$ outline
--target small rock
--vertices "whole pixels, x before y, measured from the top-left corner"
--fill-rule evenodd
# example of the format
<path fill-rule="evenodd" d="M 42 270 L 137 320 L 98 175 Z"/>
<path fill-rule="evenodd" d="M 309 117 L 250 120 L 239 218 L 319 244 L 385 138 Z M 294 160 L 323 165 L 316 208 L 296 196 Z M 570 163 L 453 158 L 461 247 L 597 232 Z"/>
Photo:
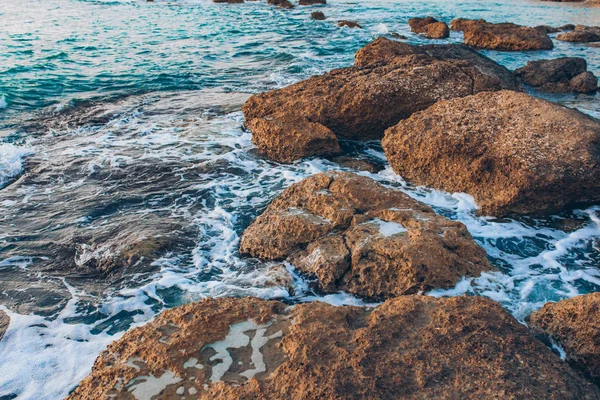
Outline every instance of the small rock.
<path fill-rule="evenodd" d="M 438 39 L 445 38 L 449 37 L 449 29 L 447 24 L 439 21 L 432 17 L 428 17 L 424 18 L 412 18 L 407 21 L 410 27 L 412 32 L 420 34 L 424 34 L 427 38 Z"/>
<path fill-rule="evenodd" d="M 321 21 L 326 19 L 326 17 L 323 12 L 319 11 L 315 11 L 311 13 L 311 18 L 315 20 Z"/>
<path fill-rule="evenodd" d="M 572 91 L 578 93 L 592 93 L 598 91 L 598 79 L 591 71 L 586 71 L 574 77 L 570 82 L 570 86 Z"/>
<path fill-rule="evenodd" d="M 571 92 L 569 81 L 587 70 L 587 64 L 584 58 L 566 57 L 561 58 L 548 60 L 539 60 L 528 62 L 525 66 L 520 68 L 515 71 L 515 75 L 519 77 L 524 83 L 531 86 L 538 87 L 545 91 L 554 92 Z"/>
<path fill-rule="evenodd" d="M 338 23 L 339 28 L 340 27 L 357 28 L 362 29 L 362 27 L 358 22 L 346 20 L 342 20 L 338 21 Z"/>
<path fill-rule="evenodd" d="M 339 156 L 331 158 L 331 162 L 332 161 L 338 164 L 343 167 L 360 171 L 364 171 L 372 173 L 376 173 L 384 169 L 383 167 L 365 159 L 348 156 Z"/>
<path fill-rule="evenodd" d="M 408 39 L 407 37 L 396 32 L 390 32 L 389 35 L 397 39 L 403 40 L 407 40 Z"/>
<path fill-rule="evenodd" d="M 305 6 L 306 5 L 321 5 L 326 4 L 326 0 L 299 0 L 299 5 Z"/>
<path fill-rule="evenodd" d="M 213 0 L 214 3 L 220 3 L 235 4 L 239 4 L 244 3 L 244 0 Z"/>
<path fill-rule="evenodd" d="M 464 35 L 464 43 L 473 47 L 487 49 L 509 51 L 538 50 L 549 50 L 553 48 L 553 43 L 546 33 L 542 32 L 533 28 L 518 25 L 510 23 L 501 23 L 497 24 L 489 23 L 483 20 L 472 20 L 458 19 L 451 23 L 454 30 L 462 30 Z"/>
<path fill-rule="evenodd" d="M 560 34 L 555 38 L 558 40 L 572 42 L 593 42 L 600 41 L 600 27 L 590 26 L 576 25 L 573 31 Z"/>
<path fill-rule="evenodd" d="M 284 8 L 289 9 L 294 8 L 294 5 L 288 0 L 267 0 L 267 2 L 268 4 L 277 6 L 279 8 Z"/>

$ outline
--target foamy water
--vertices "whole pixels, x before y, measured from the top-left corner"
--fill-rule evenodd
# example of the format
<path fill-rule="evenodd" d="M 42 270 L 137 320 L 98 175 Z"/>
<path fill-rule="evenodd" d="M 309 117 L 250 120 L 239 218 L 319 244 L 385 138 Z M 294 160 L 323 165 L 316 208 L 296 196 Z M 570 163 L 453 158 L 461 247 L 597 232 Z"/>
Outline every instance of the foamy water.
<path fill-rule="evenodd" d="M 407 31 L 408 17 L 430 14 L 447 20 L 456 16 L 536 24 L 592 23 L 600 14 L 577 6 L 525 2 L 483 5 L 479 3 L 374 1 L 363 4 L 334 0 L 322 10 L 332 19 L 324 24 L 308 19 L 309 7 L 286 12 L 256 2 L 235 7 L 203 1 L 166 2 L 52 1 L 34 4 L 45 9 L 33 16 L 26 12 L 32 4 L 1 1 L 0 21 L 7 28 L 0 35 L 0 93 L 10 94 L 10 106 L 0 113 L 0 229 L 0 301 L 12 320 L 0 346 L 0 395 L 24 399 L 54 399 L 64 397 L 89 371 L 98 353 L 127 330 L 145 323 L 164 309 L 211 296 L 252 296 L 296 302 L 320 300 L 336 304 L 365 304 L 362 300 L 344 293 L 324 295 L 312 291 L 308 282 L 287 265 L 294 275 L 293 290 L 275 285 L 269 271 L 274 264 L 239 257 L 237 249 L 242 232 L 281 190 L 313 174 L 341 167 L 320 157 L 286 166 L 270 162 L 257 155 L 238 109 L 249 93 L 283 86 L 316 73 L 351 64 L 354 51 L 382 33 L 396 32 L 410 36 L 411 42 L 425 42 Z M 600 290 L 600 207 L 593 207 L 540 219 L 501 220 L 476 216 L 474 200 L 466 194 L 451 194 L 411 186 L 392 172 L 378 143 L 344 144 L 348 151 L 384 165 L 378 174 L 362 173 L 430 205 L 445 216 L 463 222 L 499 271 L 460 281 L 454 289 L 432 291 L 432 295 L 476 294 L 494 298 L 521 320 L 546 302 Z M 149 237 L 164 237 L 172 233 L 170 250 L 150 265 L 120 275 L 96 276 L 90 264 L 121 252 L 122 245 Z M 487 54 L 512 68 L 534 58 L 569 55 L 585 56 L 595 74 L 600 74 L 598 50 L 559 42 L 553 52 Z M 566 96 L 551 98 L 600 116 L 597 96 Z M 365 30 L 337 29 L 333 20 L 357 19 Z M 402 234 L 403 226 L 381 224 L 382 235 Z M 461 40 L 454 32 L 451 41 Z"/>

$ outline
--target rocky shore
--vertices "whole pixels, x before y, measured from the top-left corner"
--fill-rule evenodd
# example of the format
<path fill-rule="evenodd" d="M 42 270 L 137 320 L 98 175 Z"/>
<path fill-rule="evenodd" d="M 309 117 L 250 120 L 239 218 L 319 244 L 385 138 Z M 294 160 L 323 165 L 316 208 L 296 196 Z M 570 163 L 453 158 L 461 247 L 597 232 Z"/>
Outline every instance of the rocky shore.
<path fill-rule="evenodd" d="M 250 297 L 209 299 L 168 310 L 144 326 L 133 329 L 109 346 L 97 359 L 90 374 L 70 394 L 68 399 L 391 399 L 600 399 L 600 295 L 592 294 L 545 305 L 521 324 L 496 301 L 477 296 L 433 297 L 424 294 L 435 289 L 452 289 L 462 280 L 497 270 L 462 222 L 453 221 L 405 193 L 363 174 L 330 171 L 311 176 L 282 190 L 242 234 L 238 253 L 273 267 L 280 282 L 291 282 L 291 272 L 306 278 L 317 294 L 349 293 L 376 305 L 340 307 L 320 302 L 289 304 Z M 464 44 L 436 44 L 415 46 L 381 36 L 356 52 L 354 64 L 282 88 L 251 96 L 243 105 L 244 125 L 262 156 L 276 163 L 291 163 L 314 156 L 338 157 L 341 163 L 362 162 L 344 153 L 344 141 L 379 141 L 394 172 L 413 185 L 472 195 L 482 216 L 546 215 L 579 206 L 600 204 L 600 121 L 581 112 L 525 93 L 525 86 L 548 92 L 594 93 L 599 82 L 579 57 L 536 60 L 512 72 L 474 49 L 506 51 L 553 50 L 550 34 L 572 27 L 533 27 L 458 18 L 449 23 L 428 17 L 409 20 L 411 31 L 430 39 L 447 39 L 450 29 L 463 33 Z M 139 260 L 165 251 L 161 240 L 147 240 L 118 254 L 121 263 L 94 259 L 86 261 L 96 270 L 137 268 Z M 576 42 L 593 41 L 596 27 L 574 27 L 555 39 Z M 281 9 L 296 6 L 286 0 L 267 0 Z M 323 5 L 325 1 L 300 0 L 299 6 Z M 309 14 L 315 21 L 327 20 L 321 11 Z M 340 26 L 360 28 L 358 23 L 342 19 Z M 0 311 L 0 339 L 6 317 Z M 376 174 L 377 168 L 363 164 L 365 170 Z M 243 3 L 236 1 L 214 0 L 218 3 Z"/>

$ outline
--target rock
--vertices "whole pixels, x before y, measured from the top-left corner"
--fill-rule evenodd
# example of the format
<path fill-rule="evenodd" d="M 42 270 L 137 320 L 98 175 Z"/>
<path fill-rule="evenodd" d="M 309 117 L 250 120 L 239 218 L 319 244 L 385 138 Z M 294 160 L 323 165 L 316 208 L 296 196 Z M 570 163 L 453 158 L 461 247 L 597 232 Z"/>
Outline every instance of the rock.
<path fill-rule="evenodd" d="M 396 32 L 390 32 L 389 35 L 397 39 L 401 40 L 405 40 L 409 39 L 407 37 Z"/>
<path fill-rule="evenodd" d="M 308 155 L 322 155 L 339 153 L 340 149 L 336 135 L 328 128 L 317 122 L 310 122 L 308 118 L 297 117 L 293 116 L 290 120 L 287 116 L 278 117 L 254 118 L 246 122 L 246 127 L 253 133 L 253 141 L 262 152 L 271 159 L 280 162 L 289 163 Z"/>
<path fill-rule="evenodd" d="M 362 27 L 358 22 L 346 20 L 342 20 L 338 21 L 338 23 L 339 28 L 340 27 L 357 28 L 362 29 Z"/>
<path fill-rule="evenodd" d="M 557 28 L 546 25 L 542 25 L 534 27 L 535 30 L 545 34 L 554 33 L 560 32 L 562 30 L 559 28 Z"/>
<path fill-rule="evenodd" d="M 452 22 L 453 30 L 462 30 L 464 35 L 464 43 L 470 46 L 478 48 L 487 49 L 509 51 L 538 50 L 549 50 L 553 48 L 553 43 L 546 33 L 540 31 L 533 28 L 518 25 L 510 23 L 503 23 L 497 24 L 489 23 L 483 20 L 470 20 L 460 19 Z"/>
<path fill-rule="evenodd" d="M 424 34 L 428 38 L 434 38 L 438 39 L 445 38 L 449 37 L 449 29 L 447 24 L 439 21 L 432 17 L 428 17 L 424 18 L 412 18 L 407 21 L 410 27 L 412 32 L 420 34 Z"/>
<path fill-rule="evenodd" d="M 376 140 L 382 138 L 384 130 L 416 111 L 427 108 L 438 100 L 469 95 L 481 91 L 503 89 L 506 85 L 501 77 L 493 74 L 497 64 L 473 54 L 486 68 L 467 60 L 439 60 L 424 54 L 410 54 L 400 57 L 395 57 L 386 64 L 338 69 L 321 76 L 317 76 L 284 88 L 252 96 L 243 107 L 246 127 L 252 131 L 254 144 L 271 159 L 281 162 L 289 162 L 304 157 L 336 153 L 340 150 L 329 130 L 339 139 L 362 140 Z M 511 74 L 511 81 L 517 82 Z"/>
<path fill-rule="evenodd" d="M 600 199 L 600 153 L 597 148 L 600 138 L 600 122 L 578 111 L 520 93 L 507 91 L 476 94 L 459 100 L 441 101 L 424 111 L 415 114 L 387 131 L 382 143 L 387 157 L 395 172 L 417 185 L 424 185 L 452 192 L 465 192 L 474 196 L 482 214 L 503 216 L 514 213 L 520 214 L 553 211 L 572 206 L 597 203 Z"/>
<path fill-rule="evenodd" d="M 132 330 L 111 345 L 98 357 L 91 372 L 69 396 L 70 400 L 98 398 L 130 399 L 159 395 L 161 399 L 178 399 L 190 393 L 197 399 L 395 399 L 598 399 L 600 390 L 582 378 L 548 349 L 498 304 L 488 299 L 476 297 L 435 298 L 424 296 L 402 296 L 388 301 L 374 309 L 359 307 L 338 307 L 318 302 L 289 306 L 278 302 L 251 298 L 206 300 L 167 311 L 146 325 Z"/>
<path fill-rule="evenodd" d="M 515 75 L 519 77 L 525 84 L 539 88 L 544 91 L 555 92 L 571 92 L 570 80 L 587 70 L 587 64 L 584 58 L 566 57 L 556 59 L 530 61 L 525 66 L 520 68 L 515 71 Z"/>
<path fill-rule="evenodd" d="M 573 24 L 566 24 L 559 27 L 557 28 L 561 31 L 571 31 L 575 29 L 575 25 Z"/>
<path fill-rule="evenodd" d="M 586 44 L 591 47 L 600 48 L 600 42 L 591 42 L 589 43 Z"/>
<path fill-rule="evenodd" d="M 360 171 L 364 171 L 372 173 L 376 173 L 384 169 L 384 167 L 364 158 L 358 158 L 351 156 L 338 156 L 331 158 L 331 162 L 332 161 L 336 163 L 343 167 Z"/>
<path fill-rule="evenodd" d="M 582 93 L 592 93 L 598 91 L 598 79 L 591 71 L 586 71 L 574 77 L 570 82 L 570 87 L 573 92 Z"/>
<path fill-rule="evenodd" d="M 315 20 L 319 20 L 319 21 L 327 19 L 323 12 L 317 11 L 311 13 L 311 18 Z"/>
<path fill-rule="evenodd" d="M 319 5 L 326 4 L 326 0 L 299 0 L 299 5 Z"/>
<path fill-rule="evenodd" d="M 277 6 L 279 8 L 284 8 L 289 9 L 294 8 L 294 5 L 288 0 L 267 0 L 267 2 L 268 4 Z"/>
<path fill-rule="evenodd" d="M 582 371 L 589 378 L 597 384 L 600 384 L 600 334 L 600 293 L 592 293 L 587 295 L 580 296 L 554 303 L 548 303 L 540 310 L 535 312 L 529 317 L 528 324 L 537 334 L 543 337 L 549 337 L 557 343 L 564 349 L 568 362 L 574 367 Z"/>
<path fill-rule="evenodd" d="M 453 287 L 463 276 L 477 276 L 483 271 L 493 269 L 487 260 L 485 251 L 474 242 L 464 225 L 435 214 L 432 209 L 399 191 L 386 188 L 368 178 L 345 172 L 330 172 L 315 175 L 287 189 L 269 205 L 265 212 L 250 225 L 242 236 L 240 250 L 242 254 L 269 260 L 287 260 L 302 272 L 318 279 L 320 289 L 329 292 L 345 291 L 370 298 L 383 298 L 432 289 Z"/>
<path fill-rule="evenodd" d="M 213 0 L 214 3 L 222 3 L 235 4 L 239 4 L 244 3 L 244 0 Z"/>
<path fill-rule="evenodd" d="M 482 73 L 475 82 L 476 90 L 487 91 L 504 89 L 518 91 L 522 90 L 520 83 L 508 69 L 469 47 L 461 44 L 428 45 L 416 46 L 390 40 L 384 37 L 380 37 L 356 52 L 354 65 L 359 66 L 365 66 L 376 63 L 387 64 L 397 57 L 412 54 L 423 54 L 439 60 L 463 60 L 468 62 Z"/>
<path fill-rule="evenodd" d="M 556 39 L 558 40 L 572 42 L 593 42 L 600 41 L 600 27 L 590 26 L 576 25 L 573 31 L 564 33 L 557 35 Z"/>
<path fill-rule="evenodd" d="M 10 323 L 10 319 L 6 313 L 4 311 L 0 310 L 0 341 L 1 341 Z"/>

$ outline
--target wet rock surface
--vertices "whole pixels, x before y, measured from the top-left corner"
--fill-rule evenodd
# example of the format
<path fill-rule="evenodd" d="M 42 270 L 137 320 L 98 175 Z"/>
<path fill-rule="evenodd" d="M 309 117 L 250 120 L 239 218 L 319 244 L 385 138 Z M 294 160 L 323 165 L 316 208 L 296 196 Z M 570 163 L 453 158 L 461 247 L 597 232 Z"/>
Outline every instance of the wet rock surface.
<path fill-rule="evenodd" d="M 251 298 L 207 300 L 167 311 L 145 326 L 128 332 L 98 357 L 92 371 L 69 396 L 71 400 L 104 397 L 123 399 L 159 398 L 176 399 L 186 396 L 201 399 L 299 398 L 306 399 L 341 398 L 471 399 L 494 398 L 594 399 L 600 396 L 598 388 L 581 378 L 494 301 L 476 297 L 436 298 L 421 296 L 404 296 L 389 300 L 375 309 L 359 307 L 339 307 L 317 302 L 287 307 L 282 303 Z"/>
<path fill-rule="evenodd" d="M 476 244 L 464 225 L 435 214 L 432 209 L 399 191 L 387 188 L 368 178 L 345 172 L 332 172 L 314 175 L 287 189 L 269 205 L 266 211 L 253 222 L 244 233 L 240 247 L 241 253 L 267 260 L 287 260 L 302 272 L 318 280 L 318 287 L 326 292 L 344 291 L 371 298 L 382 298 L 437 288 L 450 288 L 464 276 L 474 276 L 493 268 L 487 260 L 485 251 Z"/>
<path fill-rule="evenodd" d="M 529 27 L 518 25 L 511 23 L 489 23 L 483 20 L 473 20 L 460 19 L 452 21 L 452 30 L 463 31 L 465 44 L 476 48 L 506 51 L 543 50 L 550 50 L 554 47 L 551 39 L 545 32 Z"/>
<path fill-rule="evenodd" d="M 556 342 L 564 349 L 568 362 L 575 368 L 582 371 L 589 379 L 600 385 L 600 293 L 592 293 L 553 303 L 548 303 L 541 309 L 533 313 L 529 318 L 528 323 L 535 333 L 544 338 L 549 338 Z"/>
<path fill-rule="evenodd" d="M 321 21 L 326 19 L 326 17 L 323 12 L 317 11 L 311 13 L 311 18 L 315 20 Z"/>
<path fill-rule="evenodd" d="M 600 138 L 600 122 L 580 112 L 517 92 L 501 91 L 478 94 L 459 100 L 442 101 L 389 129 L 382 143 L 388 159 L 395 172 L 417 185 L 424 185 L 452 192 L 466 192 L 474 197 L 483 215 L 499 215 L 547 212 L 571 206 L 597 203 L 600 199 L 600 154 L 597 149 Z"/>
<path fill-rule="evenodd" d="M 419 34 L 423 34 L 425 37 L 433 39 L 440 39 L 449 37 L 449 28 L 447 24 L 436 19 L 432 17 L 428 17 L 424 18 L 412 18 L 407 21 L 410 27 L 412 32 Z"/>
<path fill-rule="evenodd" d="M 565 57 L 556 59 L 530 61 L 525 66 L 515 70 L 515 75 L 519 77 L 525 84 L 536 87 L 543 91 L 563 93 L 571 91 L 581 93 L 593 92 L 597 89 L 598 85 L 597 79 L 593 73 L 587 71 L 587 64 L 585 58 Z"/>
<path fill-rule="evenodd" d="M 356 28 L 361 29 L 362 29 L 362 27 L 359 23 L 355 21 L 345 20 L 340 20 L 337 25 L 340 27 Z"/>
<path fill-rule="evenodd" d="M 417 111 L 427 108 L 438 100 L 465 96 L 487 90 L 498 90 L 514 84 L 514 77 L 506 83 L 503 69 L 485 58 L 469 53 L 469 57 L 476 61 L 454 59 L 467 51 L 453 48 L 435 50 L 431 52 L 448 55 L 442 59 L 423 54 L 410 54 L 386 59 L 386 63 L 340 69 L 276 90 L 252 96 L 243 107 L 246 127 L 252 131 L 254 142 L 260 150 L 275 161 L 288 162 L 304 157 L 338 152 L 330 132 L 339 139 L 364 140 L 381 139 L 385 129 Z M 501 70 L 502 76 L 494 75 L 494 70 Z"/>
<path fill-rule="evenodd" d="M 577 42 L 582 43 L 595 42 L 600 41 L 600 27 L 592 26 L 576 25 L 573 31 L 559 34 L 556 38 L 558 40 L 570 42 Z"/>

